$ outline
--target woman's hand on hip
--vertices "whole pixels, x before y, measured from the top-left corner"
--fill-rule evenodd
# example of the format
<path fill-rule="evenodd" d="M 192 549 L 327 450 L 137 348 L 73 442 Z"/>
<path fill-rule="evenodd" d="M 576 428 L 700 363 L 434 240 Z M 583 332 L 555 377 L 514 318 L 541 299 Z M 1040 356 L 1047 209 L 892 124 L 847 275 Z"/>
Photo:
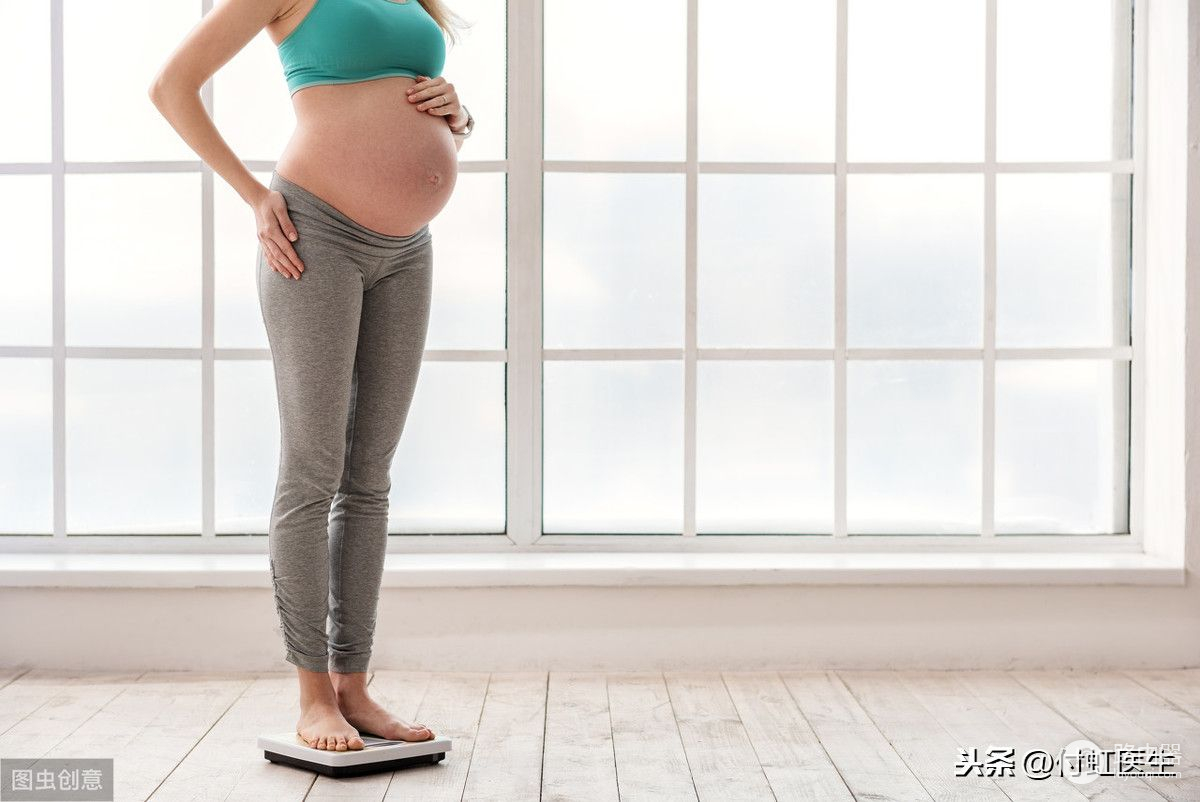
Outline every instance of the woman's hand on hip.
<path fill-rule="evenodd" d="M 430 78 L 426 76 L 418 76 L 416 82 L 407 88 L 407 101 L 416 104 L 417 109 L 433 115 L 446 117 L 448 125 L 455 128 L 466 122 L 466 115 L 453 85 L 442 77 Z"/>
<path fill-rule="evenodd" d="M 286 277 L 298 279 L 304 267 L 291 244 L 299 236 L 290 219 L 284 197 L 278 190 L 269 189 L 253 207 L 255 212 L 257 234 L 269 266 Z"/>

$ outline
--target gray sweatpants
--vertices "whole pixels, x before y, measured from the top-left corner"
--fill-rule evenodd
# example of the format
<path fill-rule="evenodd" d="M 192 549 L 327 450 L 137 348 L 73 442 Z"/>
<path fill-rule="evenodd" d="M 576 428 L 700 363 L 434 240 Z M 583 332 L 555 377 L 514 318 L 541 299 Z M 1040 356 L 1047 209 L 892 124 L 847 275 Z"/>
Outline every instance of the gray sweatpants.
<path fill-rule="evenodd" d="M 292 245 L 306 268 L 296 280 L 270 269 L 259 244 L 257 278 L 260 306 L 272 354 L 279 409 L 281 447 L 269 529 L 269 561 L 286 661 L 310 671 L 366 672 L 371 654 L 387 536 L 390 467 L 407 415 L 421 365 L 430 311 L 433 241 L 427 224 L 408 237 L 384 235 L 361 225 L 305 189 L 273 172 L 269 186 L 283 194 L 299 237 Z"/>

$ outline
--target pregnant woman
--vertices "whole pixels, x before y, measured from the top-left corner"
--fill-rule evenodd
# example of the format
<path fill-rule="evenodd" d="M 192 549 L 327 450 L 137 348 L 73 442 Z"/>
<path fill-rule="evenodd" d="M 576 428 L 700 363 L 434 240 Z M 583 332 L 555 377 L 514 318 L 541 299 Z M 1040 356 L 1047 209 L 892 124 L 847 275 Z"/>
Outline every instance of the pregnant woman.
<path fill-rule="evenodd" d="M 280 419 L 281 451 L 269 529 L 269 564 L 286 660 L 296 666 L 300 688 L 299 736 L 314 749 L 363 749 L 360 733 L 417 742 L 435 737 L 427 727 L 396 718 L 367 693 L 366 673 L 371 654 L 387 536 L 389 470 L 407 415 L 421 363 L 430 309 L 433 245 L 428 224 L 446 204 L 456 183 L 458 150 L 475 122 L 441 72 L 455 16 L 437 0 L 221 0 L 185 38 L 151 83 L 150 98 L 186 143 L 254 209 L 258 235 L 257 289 L 273 360 Z M 277 47 L 298 124 L 266 186 L 256 179 L 220 135 L 199 98 L 200 87 L 264 28 Z"/>

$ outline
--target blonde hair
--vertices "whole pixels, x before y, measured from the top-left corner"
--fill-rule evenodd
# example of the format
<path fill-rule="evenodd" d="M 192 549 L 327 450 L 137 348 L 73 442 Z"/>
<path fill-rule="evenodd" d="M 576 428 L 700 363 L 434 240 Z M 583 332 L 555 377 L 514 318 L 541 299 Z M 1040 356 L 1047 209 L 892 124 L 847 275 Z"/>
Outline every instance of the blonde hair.
<path fill-rule="evenodd" d="M 457 43 L 456 29 L 467 28 L 471 27 L 470 23 L 452 11 L 440 0 L 418 0 L 423 7 L 450 39 L 451 43 Z"/>

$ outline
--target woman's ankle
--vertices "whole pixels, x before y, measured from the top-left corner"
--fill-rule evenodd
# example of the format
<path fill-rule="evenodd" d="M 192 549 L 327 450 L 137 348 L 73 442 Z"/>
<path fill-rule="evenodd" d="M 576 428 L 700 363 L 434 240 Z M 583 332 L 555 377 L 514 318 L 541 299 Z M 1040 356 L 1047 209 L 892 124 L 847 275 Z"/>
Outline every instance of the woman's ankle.
<path fill-rule="evenodd" d="M 367 676 L 365 672 L 348 672 L 344 673 L 330 671 L 329 676 L 331 685 L 336 697 L 366 696 Z"/>
<path fill-rule="evenodd" d="M 300 705 L 303 710 L 316 706 L 337 707 L 337 696 L 327 672 L 298 671 Z"/>

